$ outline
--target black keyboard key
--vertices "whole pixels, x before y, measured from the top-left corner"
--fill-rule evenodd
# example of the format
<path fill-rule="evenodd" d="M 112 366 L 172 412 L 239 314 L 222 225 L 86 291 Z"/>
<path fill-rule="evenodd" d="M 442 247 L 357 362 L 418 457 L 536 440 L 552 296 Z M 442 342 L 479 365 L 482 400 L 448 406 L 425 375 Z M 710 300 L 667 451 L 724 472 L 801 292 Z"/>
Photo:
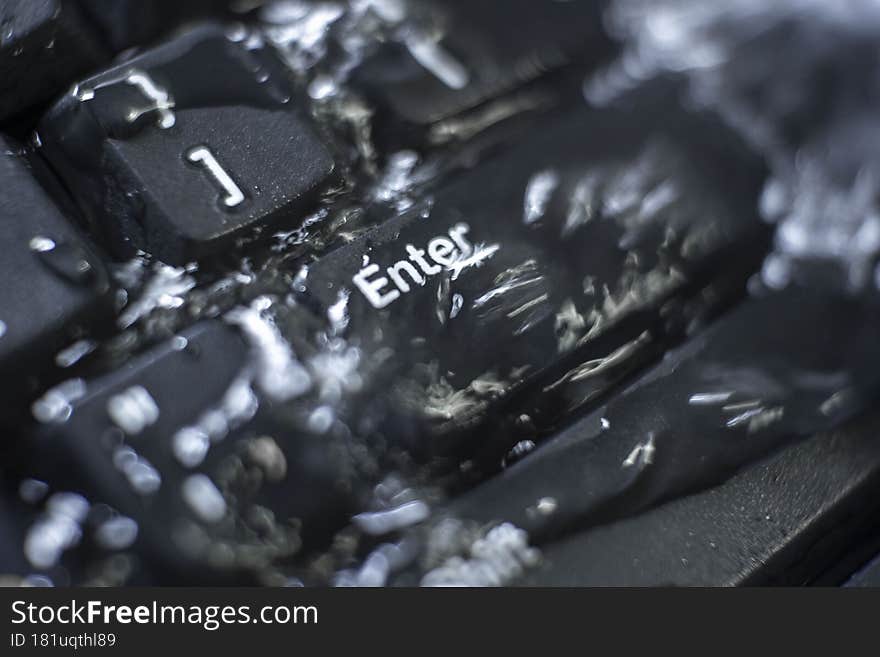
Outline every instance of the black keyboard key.
<path fill-rule="evenodd" d="M 355 71 L 355 82 L 378 104 L 409 126 L 424 127 L 477 106 L 487 100 L 571 63 L 596 64 L 615 50 L 603 28 L 601 16 L 605 3 L 594 0 L 573 0 L 566 2 L 551 0 L 475 0 L 467 3 L 441 1 L 413 5 L 410 19 L 414 24 L 396 31 L 397 36 Z"/>
<path fill-rule="evenodd" d="M 507 520 L 527 531 L 538 544 L 573 530 L 587 528 L 631 515 L 674 497 L 720 483 L 745 466 L 788 443 L 833 428 L 862 408 L 880 386 L 876 363 L 880 355 L 869 329 L 879 319 L 876 308 L 863 306 L 853 298 L 829 296 L 817 290 L 791 289 L 746 301 L 618 397 L 488 483 L 452 502 L 450 514 L 482 522 Z"/>
<path fill-rule="evenodd" d="M 383 406 L 373 397 L 369 412 L 378 426 L 387 420 L 384 432 L 392 443 L 411 436 L 409 447 L 437 455 L 454 451 L 464 441 L 469 451 L 490 443 L 488 427 L 479 432 L 481 440 L 465 439 L 475 427 L 503 410 L 503 402 L 522 389 L 545 389 L 547 398 L 563 393 L 567 376 L 593 386 L 585 399 L 603 392 L 638 365 L 686 321 L 685 312 L 668 304 L 672 297 L 684 297 L 719 277 L 738 276 L 740 286 L 759 263 L 768 231 L 754 213 L 763 167 L 710 118 L 684 114 L 669 87 L 654 89 L 644 102 L 597 113 L 582 109 L 550 123 L 510 151 L 476 169 L 436 195 L 433 203 L 397 217 L 310 265 L 304 293 L 322 308 L 345 318 L 345 337 L 366 354 L 384 356 L 370 387 L 380 390 L 393 380 Z"/>
<path fill-rule="evenodd" d="M 238 577 L 298 551 L 303 543 L 323 541 L 355 512 L 354 493 L 345 483 L 345 459 L 339 442 L 330 434 L 309 432 L 307 419 L 312 406 L 300 412 L 282 404 L 273 411 L 268 404 L 258 412 L 246 345 L 235 330 L 216 320 L 197 326 L 127 364 L 122 370 L 88 383 L 84 397 L 72 401 L 68 420 L 48 425 L 31 446 L 42 454 L 33 473 L 86 495 L 92 501 L 108 503 L 138 524 L 140 549 L 167 571 L 194 581 L 217 576 Z M 290 394 L 303 394 L 308 388 L 308 374 L 297 369 L 301 385 Z"/>
<path fill-rule="evenodd" d="M 35 103 L 46 100 L 72 82 L 74 78 L 100 63 L 102 54 L 78 14 L 73 4 L 59 0 L 5 0 L 0 6 L 0 118 L 22 112 Z"/>
<path fill-rule="evenodd" d="M 0 270 L 4 283 L 0 291 L 0 389 L 20 393 L 30 386 L 28 377 L 47 368 L 58 350 L 77 337 L 83 329 L 111 316 L 112 306 L 111 284 L 102 262 L 50 199 L 30 171 L 24 157 L 18 154 L 12 142 L 0 137 L 0 208 L 0 219 L 3 225 L 0 240 L 3 256 L 0 260 Z"/>
<path fill-rule="evenodd" d="M 162 36 L 192 20 L 212 16 L 220 18 L 227 12 L 231 3 L 227 0 L 189 0 L 182 2 L 171 0 L 151 0 L 147 3 L 140 0 L 78 0 L 83 10 L 100 29 L 106 41 L 117 51 L 134 46 L 146 46 L 158 37 Z"/>
<path fill-rule="evenodd" d="M 219 251 L 247 230 L 270 225 L 303 209 L 324 189 L 334 168 L 333 159 L 305 118 L 296 111 L 292 93 L 268 51 L 246 47 L 241 34 L 228 36 L 220 27 L 204 26 L 78 84 L 72 92 L 63 97 L 41 122 L 39 132 L 48 157 L 71 189 L 93 225 L 122 256 L 128 253 L 132 244 L 169 263 L 178 264 Z"/>
<path fill-rule="evenodd" d="M 875 438 L 880 425 L 876 416 L 864 418 L 786 449 L 763 462 L 744 470 L 722 485 L 623 520 L 572 535 L 541 547 L 542 562 L 514 584 L 546 586 L 727 586 L 837 584 L 841 579 L 828 579 L 840 559 L 848 559 L 848 553 L 876 533 L 876 520 L 880 504 L 880 445 Z M 850 580 L 849 586 L 863 586 L 878 582 L 870 567 Z"/>

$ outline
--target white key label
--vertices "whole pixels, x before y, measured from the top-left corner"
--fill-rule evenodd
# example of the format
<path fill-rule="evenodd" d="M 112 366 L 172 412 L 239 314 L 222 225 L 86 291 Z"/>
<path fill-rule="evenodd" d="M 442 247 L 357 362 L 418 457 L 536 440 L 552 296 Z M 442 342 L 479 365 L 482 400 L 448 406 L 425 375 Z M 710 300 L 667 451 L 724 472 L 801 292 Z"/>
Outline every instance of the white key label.
<path fill-rule="evenodd" d="M 158 126 L 164 129 L 172 128 L 177 121 L 173 111 L 174 103 L 169 93 L 163 88 L 155 83 L 151 77 L 142 71 L 132 70 L 125 79 L 127 83 L 138 88 L 154 105 L 138 110 L 132 109 L 127 118 L 132 123 L 143 114 L 155 110 L 159 116 Z"/>
<path fill-rule="evenodd" d="M 96 91 L 104 88 L 123 83 L 133 86 L 151 103 L 147 105 L 130 107 L 126 114 L 125 118 L 128 123 L 134 123 L 142 116 L 155 112 L 158 116 L 157 125 L 160 129 L 170 129 L 176 124 L 176 116 L 174 112 L 175 102 L 168 90 L 158 84 L 144 71 L 137 69 L 131 69 L 122 76 L 109 78 L 92 87 L 76 85 L 71 92 L 81 102 L 87 102 L 94 99 Z"/>
<path fill-rule="evenodd" d="M 470 229 L 467 223 L 459 223 L 448 230 L 447 235 L 439 235 L 430 240 L 424 248 L 417 248 L 411 244 L 404 244 L 408 257 L 400 260 L 385 268 L 365 260 L 362 267 L 352 278 L 352 282 L 374 308 L 379 309 L 385 308 L 403 295 L 409 293 L 413 286 L 424 286 L 429 278 L 448 270 L 452 280 L 456 280 L 463 271 L 472 267 L 479 267 L 500 249 L 500 245 L 472 244 L 466 237 Z"/>
<path fill-rule="evenodd" d="M 244 193 L 217 160 L 208 147 L 204 146 L 197 146 L 187 150 L 186 159 L 191 163 L 202 166 L 223 194 L 222 203 L 227 208 L 233 208 L 241 204 L 245 199 Z"/>

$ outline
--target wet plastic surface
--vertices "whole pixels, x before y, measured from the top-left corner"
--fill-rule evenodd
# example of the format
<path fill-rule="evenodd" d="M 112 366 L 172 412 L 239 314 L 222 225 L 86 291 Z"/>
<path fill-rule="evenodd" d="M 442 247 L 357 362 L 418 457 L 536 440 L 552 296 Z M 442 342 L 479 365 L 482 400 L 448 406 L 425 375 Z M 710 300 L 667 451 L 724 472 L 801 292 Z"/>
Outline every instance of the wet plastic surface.
<path fill-rule="evenodd" d="M 852 546 L 877 536 L 877 494 L 880 487 L 880 449 L 877 444 L 878 421 L 875 416 L 848 423 L 839 429 L 811 438 L 745 470 L 717 487 L 672 501 L 653 510 L 593 529 L 576 532 L 544 548 L 542 564 L 516 583 L 531 586 L 709 586 L 839 584 L 852 569 L 827 579 L 824 573 L 845 559 Z M 867 585 L 873 580 L 870 571 L 855 577 L 850 585 Z"/>
<path fill-rule="evenodd" d="M 389 41 L 355 70 L 352 83 L 378 104 L 387 115 L 377 127 L 379 133 L 392 141 L 409 125 L 414 134 L 420 127 L 423 133 L 433 124 L 474 108 L 488 100 L 576 62 L 580 65 L 597 64 L 610 56 L 616 48 L 600 25 L 604 3 L 591 0 L 560 2 L 544 0 L 516 0 L 504 4 L 505 21 L 498 20 L 496 3 L 491 0 L 477 0 L 473 2 L 430 2 L 415 4 L 415 18 L 395 31 Z"/>
<path fill-rule="evenodd" d="M 659 502 L 723 481 L 738 469 L 798 437 L 833 428 L 859 409 L 876 391 L 880 380 L 872 366 L 874 348 L 867 327 L 872 323 L 852 300 L 823 297 L 814 291 L 792 290 L 746 301 L 686 347 L 667 356 L 661 365 L 594 415 L 566 430 L 528 459 L 452 503 L 452 515 L 482 521 L 502 518 L 526 530 L 538 542 L 570 529 L 586 527 L 636 513 Z M 554 501 L 547 514 L 535 510 L 541 499 Z"/>
<path fill-rule="evenodd" d="M 55 353 L 86 328 L 111 319 L 113 310 L 111 284 L 104 262 L 48 197 L 29 169 L 27 161 L 12 142 L 0 137 L 0 186 L 5 192 L 0 198 L 0 220 L 3 226 L 0 239 L 3 256 L 0 260 L 0 274 L 5 282 L 0 289 L 0 369 L 4 374 L 3 388 L 6 394 L 21 395 L 29 385 L 28 380 L 11 381 L 15 373 L 40 374 L 54 365 Z"/>
<path fill-rule="evenodd" d="M 327 186 L 335 163 L 305 117 L 270 54 L 246 45 L 247 34 L 228 35 L 221 26 L 201 28 L 76 85 L 49 113 L 38 130 L 47 155 L 78 198 L 95 230 L 106 236 L 118 255 L 131 254 L 134 245 L 171 264 L 182 264 L 228 247 L 246 229 L 271 227 L 281 214 L 305 210 Z"/>
<path fill-rule="evenodd" d="M 715 278 L 739 276 L 743 287 L 766 229 L 753 212 L 762 166 L 707 117 L 690 116 L 677 106 L 676 87 L 667 85 L 632 101 L 631 106 L 604 113 L 579 110 L 526 137 L 515 148 L 467 173 L 460 182 L 434 194 L 431 202 L 390 220 L 311 264 L 301 278 L 304 298 L 338 320 L 341 335 L 369 359 L 382 359 L 372 382 L 387 381 L 392 393 L 383 403 L 391 417 L 378 423 L 388 443 L 401 443 L 413 453 L 437 457 L 460 449 L 468 456 L 483 450 L 505 453 L 513 444 L 488 445 L 486 427 L 508 396 L 524 386 L 567 386 L 570 364 L 594 361 L 591 378 L 598 396 L 682 330 L 694 309 L 675 308 L 669 300 L 696 294 Z M 641 106 L 666 109 L 643 114 Z M 380 418 L 374 394 L 372 415 Z"/>
<path fill-rule="evenodd" d="M 783 7 L 736 0 L 723 8 L 668 0 L 611 2 L 602 22 L 613 34 L 580 45 L 556 19 L 592 15 L 585 3 L 548 3 L 547 24 L 516 19 L 541 3 L 510 3 L 508 27 L 493 3 L 418 3 L 374 0 L 344 4 L 271 3 L 250 17 L 255 27 L 227 26 L 202 51 L 197 31 L 126 63 L 67 96 L 43 123 L 34 147 L 61 171 L 103 243 L 128 258 L 127 239 L 148 250 L 112 267 L 120 310 L 108 340 L 86 332 L 57 354 L 58 376 L 69 379 L 37 400 L 16 447 L 54 435 L 80 469 L 20 449 L 6 467 L 17 477 L 39 472 L 48 488 L 25 535 L 26 556 L 35 571 L 57 583 L 79 578 L 64 559 L 78 553 L 76 540 L 40 543 L 58 527 L 105 560 L 125 560 L 123 581 L 134 581 L 157 566 L 161 581 L 252 581 L 275 584 L 378 585 L 396 583 L 497 585 L 545 581 L 600 581 L 581 553 L 628 582 L 722 583 L 809 580 L 844 548 L 833 540 L 809 547 L 826 526 L 855 537 L 847 521 L 859 495 L 872 488 L 875 459 L 862 441 L 845 452 L 836 438 L 786 449 L 771 466 L 753 464 L 871 408 L 877 393 L 875 346 L 878 229 L 873 42 L 879 17 L 870 2 L 834 6 L 807 0 Z M 313 162 L 334 162 L 338 187 L 321 195 L 324 166 L 294 168 L 282 135 L 294 124 Z M 367 70 L 396 61 L 401 80 L 371 90 Z M 201 357 L 182 347 L 188 332 L 208 326 Z M 669 542 L 666 552 L 636 543 L 638 532 Z M 215 257 L 175 269 L 154 259 L 183 263 L 213 250 Z M 110 528 L 90 522 L 96 508 L 110 515 Z M 172 516 L 170 537 L 151 500 Z M 751 524 L 751 512 L 787 520 Z M 695 553 L 688 531 L 709 539 Z M 240 175 L 261 181 L 262 197 Z M 284 190 L 303 190 L 302 206 Z"/>
<path fill-rule="evenodd" d="M 95 35 L 81 17 L 76 6 L 72 3 L 59 0 L 7 0 L 0 8 L 0 119 L 25 111 L 33 104 L 45 100 L 62 89 L 69 80 L 97 65 L 107 56 L 96 40 Z"/>
<path fill-rule="evenodd" d="M 151 44 L 158 38 L 180 29 L 182 25 L 200 18 L 223 18 L 225 13 L 229 13 L 230 2 L 226 0 L 187 0 L 183 2 L 172 0 L 152 0 L 148 2 L 137 0 L 75 0 L 85 15 L 94 22 L 105 40 L 115 51 Z"/>

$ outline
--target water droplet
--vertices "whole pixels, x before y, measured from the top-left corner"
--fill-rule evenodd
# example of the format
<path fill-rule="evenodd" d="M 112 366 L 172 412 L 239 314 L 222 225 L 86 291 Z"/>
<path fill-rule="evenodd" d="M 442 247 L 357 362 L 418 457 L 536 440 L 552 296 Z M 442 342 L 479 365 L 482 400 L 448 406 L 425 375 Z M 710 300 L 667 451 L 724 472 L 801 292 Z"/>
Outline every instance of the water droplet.
<path fill-rule="evenodd" d="M 464 300 L 463 296 L 459 293 L 455 293 L 452 297 L 452 303 L 449 316 L 452 319 L 456 318 L 460 312 L 463 306 Z"/>
<path fill-rule="evenodd" d="M 80 285 L 88 285 L 96 282 L 96 272 L 85 249 L 80 244 L 65 242 L 58 242 L 42 237 L 36 237 L 31 240 L 31 247 L 35 254 L 45 266 L 57 275 L 70 282 Z"/>
<path fill-rule="evenodd" d="M 30 504 L 35 504 L 44 498 L 49 489 L 48 483 L 35 479 L 27 478 L 22 481 L 19 486 L 19 495 L 22 500 Z"/>
<path fill-rule="evenodd" d="M 35 236 L 30 240 L 29 245 L 30 249 L 36 252 L 45 252 L 53 250 L 57 244 L 52 239 L 44 236 Z"/>
<path fill-rule="evenodd" d="M 308 421 L 309 430 L 318 434 L 324 434 L 331 428 L 335 416 L 332 408 L 326 405 L 322 405 L 315 409 L 310 415 Z"/>
<path fill-rule="evenodd" d="M 541 219 L 544 215 L 549 202 L 560 181 L 558 174 L 552 171 L 544 171 L 536 174 L 529 180 L 525 193 L 523 219 L 525 224 L 530 225 Z"/>
<path fill-rule="evenodd" d="M 502 462 L 503 467 L 507 467 L 518 461 L 535 449 L 535 443 L 531 440 L 521 440 L 511 449 L 505 457 Z"/>
<path fill-rule="evenodd" d="M 198 428 L 192 427 L 186 427 L 176 432 L 172 439 L 172 448 L 176 458 L 184 467 L 193 468 L 201 464 L 207 454 L 210 444 L 210 438 L 205 432 Z"/>
<path fill-rule="evenodd" d="M 64 422 L 70 417 L 73 411 L 73 404 L 86 395 L 86 383 L 81 379 L 73 379 L 61 383 L 48 391 L 40 398 L 33 403 L 31 408 L 33 416 L 37 421 L 45 423 L 54 422 Z"/>
<path fill-rule="evenodd" d="M 315 100 L 322 100 L 334 95 L 337 91 L 337 87 L 333 79 L 328 76 L 321 76 L 319 75 L 311 82 L 308 88 L 308 92 L 310 97 Z"/>
<path fill-rule="evenodd" d="M 182 497 L 199 519 L 207 523 L 215 523 L 222 519 L 226 513 L 227 507 L 222 495 L 210 478 L 203 474 L 190 475 L 182 484 Z"/>
<path fill-rule="evenodd" d="M 420 500 L 415 500 L 391 509 L 381 511 L 362 513 L 353 517 L 353 522 L 363 531 L 372 535 L 381 535 L 407 527 L 427 519 L 430 513 L 429 506 Z"/>
<path fill-rule="evenodd" d="M 287 474 L 287 462 L 284 453 L 273 438 L 266 436 L 255 439 L 249 443 L 247 450 L 248 460 L 262 470 L 268 481 L 273 482 L 280 482 Z"/>
<path fill-rule="evenodd" d="M 136 540 L 138 533 L 138 525 L 133 519 L 123 516 L 116 516 L 102 523 L 97 529 L 95 533 L 95 539 L 99 546 L 108 550 L 120 550 L 130 547 Z"/>
<path fill-rule="evenodd" d="M 531 517 L 546 517 L 552 515 L 558 509 L 558 504 L 555 498 L 549 497 L 545 497 L 538 500 L 536 504 L 526 510 L 527 514 Z"/>
<path fill-rule="evenodd" d="M 56 354 L 55 361 L 58 366 L 64 368 L 70 367 L 97 348 L 97 342 L 90 340 L 79 340 L 68 347 L 60 351 Z"/>
<path fill-rule="evenodd" d="M 24 543 L 23 550 L 27 559 L 34 567 L 46 570 L 57 564 L 63 552 L 79 543 L 82 533 L 81 524 L 89 509 L 89 504 L 81 495 L 70 493 L 56 493 L 47 501 L 45 511 L 28 530 Z"/>
<path fill-rule="evenodd" d="M 107 403 L 107 413 L 114 423 L 130 435 L 136 435 L 157 421 L 159 417 L 159 409 L 155 401 L 147 390 L 141 386 L 133 386 L 110 398 Z"/>
<path fill-rule="evenodd" d="M 126 477 L 129 483 L 136 492 L 142 495 L 150 495 L 159 490 L 161 483 L 161 477 L 156 469 L 147 461 L 141 457 L 131 447 L 121 446 L 113 452 L 113 463 Z"/>

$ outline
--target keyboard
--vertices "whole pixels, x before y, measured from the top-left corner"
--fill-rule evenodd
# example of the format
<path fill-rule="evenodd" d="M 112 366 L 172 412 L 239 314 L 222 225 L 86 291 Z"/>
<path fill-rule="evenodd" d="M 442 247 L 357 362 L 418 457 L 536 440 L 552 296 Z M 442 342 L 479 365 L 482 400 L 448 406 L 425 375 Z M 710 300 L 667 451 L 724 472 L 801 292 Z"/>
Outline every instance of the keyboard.
<path fill-rule="evenodd" d="M 0 5 L 0 266 L 0 427 L 0 581 L 9 585 L 586 586 L 870 585 L 878 580 L 880 463 L 876 401 L 880 396 L 877 185 L 875 9 L 855 3 L 845 9 L 768 8 L 740 0 L 724 11 L 673 0 L 436 0 L 264 1 L 4 0 Z"/>

